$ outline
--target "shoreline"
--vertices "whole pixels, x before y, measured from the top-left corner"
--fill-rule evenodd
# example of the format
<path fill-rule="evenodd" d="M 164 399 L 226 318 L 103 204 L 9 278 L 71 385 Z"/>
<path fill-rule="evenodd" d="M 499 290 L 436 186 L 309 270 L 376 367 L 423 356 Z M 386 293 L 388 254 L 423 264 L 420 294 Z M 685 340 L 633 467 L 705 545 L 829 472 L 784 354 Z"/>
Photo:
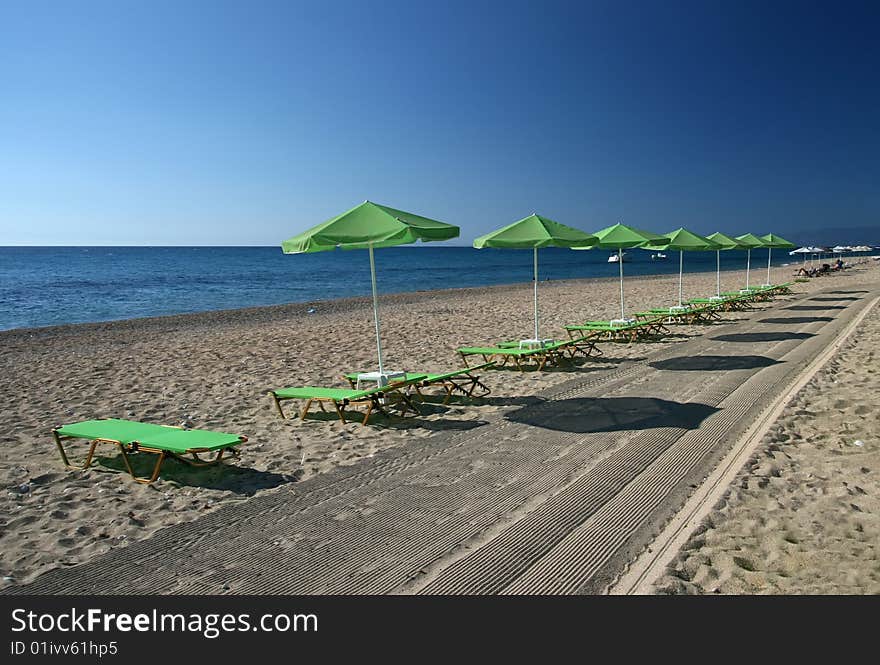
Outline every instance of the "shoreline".
<path fill-rule="evenodd" d="M 138 327 L 159 327 L 176 323 L 189 323 L 194 326 L 210 324 L 234 325 L 232 318 L 246 319 L 248 323 L 268 323 L 295 316 L 317 316 L 372 308 L 372 296 L 352 296 L 322 300 L 310 300 L 285 303 L 188 312 L 151 316 L 6 329 L 0 331 L 0 341 L 21 336 L 32 338 L 36 336 L 62 335 L 80 332 L 101 332 L 113 328 Z M 491 292 L 506 292 L 512 290 L 533 289 L 533 281 L 479 286 L 455 287 L 440 289 L 429 289 L 382 294 L 380 281 L 379 301 L 380 313 L 383 305 L 414 304 L 421 300 L 458 296 L 465 297 Z M 593 277 L 539 280 L 539 286 L 576 286 L 595 284 L 619 283 L 619 277 L 615 275 L 606 277 Z M 624 286 L 658 280 L 678 279 L 677 274 L 665 273 L 629 276 L 624 273 Z M 685 287 L 689 276 L 695 279 L 716 274 L 715 270 L 685 272 Z M 745 276 L 745 270 L 741 268 L 721 269 L 722 282 L 725 274 L 740 272 Z M 773 267 L 774 272 L 794 264 L 786 264 Z M 751 271 L 754 277 L 761 274 L 761 270 L 753 267 Z M 313 307 L 317 309 L 310 315 L 307 310 Z"/>

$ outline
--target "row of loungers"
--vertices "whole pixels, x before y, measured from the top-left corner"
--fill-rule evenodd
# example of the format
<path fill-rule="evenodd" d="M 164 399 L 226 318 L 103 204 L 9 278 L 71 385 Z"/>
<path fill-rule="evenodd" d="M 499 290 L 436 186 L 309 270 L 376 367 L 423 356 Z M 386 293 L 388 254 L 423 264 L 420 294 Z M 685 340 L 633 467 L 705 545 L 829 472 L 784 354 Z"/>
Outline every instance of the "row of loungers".
<path fill-rule="evenodd" d="M 332 406 L 342 423 L 346 423 L 345 409 L 350 406 L 367 406 L 362 424 L 366 425 L 374 409 L 388 416 L 389 407 L 394 406 L 401 416 L 411 411 L 417 414 L 418 410 L 409 393 L 411 389 L 424 401 L 422 389 L 438 385 L 445 392 L 443 404 L 447 404 L 456 392 L 468 397 L 481 397 L 489 394 L 490 390 L 474 372 L 492 366 L 494 362 L 487 362 L 477 367 L 465 368 L 442 374 L 416 373 L 408 372 L 386 385 L 367 389 L 357 389 L 358 371 L 344 375 L 351 388 L 327 388 L 310 386 L 286 388 L 270 391 L 269 395 L 273 400 L 279 414 L 283 418 L 287 418 L 280 403 L 289 400 L 301 400 L 306 402 L 300 413 L 300 419 L 304 420 L 312 404 L 317 404 L 323 412 L 326 404 Z"/>
<path fill-rule="evenodd" d="M 536 348 L 521 348 L 518 342 L 508 341 L 493 347 L 462 347 L 457 350 L 465 362 L 464 368 L 441 374 L 407 372 L 387 385 L 366 389 L 357 389 L 358 373 L 345 374 L 351 388 L 293 387 L 274 390 L 269 393 L 281 417 L 286 418 L 281 403 L 290 400 L 302 400 L 306 402 L 299 415 L 302 421 L 314 403 L 323 411 L 332 406 L 342 423 L 346 423 L 346 408 L 356 406 L 367 407 L 361 424 L 366 424 L 374 410 L 386 414 L 394 407 L 402 416 L 409 412 L 420 413 L 413 397 L 424 399 L 423 389 L 435 386 L 444 390 L 443 404 L 447 404 L 455 393 L 470 397 L 481 397 L 491 393 L 476 371 L 511 363 L 522 371 L 527 363 L 534 361 L 540 371 L 548 364 L 559 365 L 571 357 L 602 355 L 596 341 L 645 341 L 659 338 L 669 333 L 668 323 L 710 323 L 718 318 L 718 312 L 750 308 L 750 303 L 771 299 L 774 295 L 790 293 L 790 283 L 780 285 L 762 286 L 724 294 L 722 298 L 694 299 L 685 307 L 654 309 L 638 313 L 635 321 L 619 324 L 606 321 L 590 321 L 565 327 L 571 339 L 552 342 Z M 247 442 L 247 437 L 230 433 L 184 428 L 117 419 L 94 419 L 56 427 L 51 432 L 65 466 L 86 470 L 91 464 L 98 444 L 105 443 L 119 448 L 125 468 L 137 482 L 148 484 L 158 479 L 164 460 L 171 458 L 196 467 L 217 464 L 227 457 L 238 457 L 237 446 Z M 149 475 L 138 476 L 129 458 L 132 453 L 155 454 L 156 460 Z M 70 463 L 65 443 L 76 439 L 90 441 L 85 460 L 80 464 Z M 471 356 L 480 356 L 484 363 L 469 368 L 466 363 Z M 212 455 L 211 459 L 202 459 L 201 455 Z"/>

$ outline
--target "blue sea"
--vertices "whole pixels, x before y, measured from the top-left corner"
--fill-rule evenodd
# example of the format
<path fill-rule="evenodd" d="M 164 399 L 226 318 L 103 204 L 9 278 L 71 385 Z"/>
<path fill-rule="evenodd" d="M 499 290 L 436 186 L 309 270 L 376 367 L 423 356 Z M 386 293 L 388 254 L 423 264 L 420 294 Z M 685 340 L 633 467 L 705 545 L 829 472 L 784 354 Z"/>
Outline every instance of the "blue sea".
<path fill-rule="evenodd" d="M 370 295 L 369 255 L 364 251 L 336 251 L 302 255 L 284 255 L 278 247 L 0 247 L 0 330 L 84 322 L 91 322 Z M 390 248 L 375 251 L 379 294 L 527 282 L 532 280 L 532 254 L 530 250 L 500 250 L 426 245 Z M 540 250 L 540 281 L 573 278 L 617 277 L 618 265 L 606 263 L 610 252 L 602 250 L 579 251 L 551 248 Z M 678 253 L 667 252 L 667 261 L 652 261 L 649 251 L 629 250 L 624 274 L 635 275 L 678 273 Z M 685 254 L 685 272 L 715 271 L 715 252 L 694 252 Z M 746 262 L 745 252 L 722 252 L 722 269 L 743 269 Z M 752 267 L 760 273 L 766 266 L 766 250 L 752 251 Z M 781 250 L 772 257 L 775 265 L 798 261 Z"/>

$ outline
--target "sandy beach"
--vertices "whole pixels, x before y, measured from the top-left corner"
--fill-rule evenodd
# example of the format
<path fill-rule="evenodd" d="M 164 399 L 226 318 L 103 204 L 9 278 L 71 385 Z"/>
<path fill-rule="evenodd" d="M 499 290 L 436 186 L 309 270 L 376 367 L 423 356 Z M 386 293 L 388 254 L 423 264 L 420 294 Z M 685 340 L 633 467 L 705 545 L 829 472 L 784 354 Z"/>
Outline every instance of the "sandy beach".
<path fill-rule="evenodd" d="M 269 389 L 297 385 L 343 386 L 343 372 L 375 368 L 371 307 L 367 298 L 336 301 L 0 333 L 3 376 L 2 454 L 0 468 L 3 485 L 0 567 L 4 585 L 25 583 L 51 568 L 77 564 L 105 551 L 148 537 L 165 526 L 196 518 L 219 507 L 351 463 L 440 430 L 472 427 L 520 398 L 570 378 L 572 372 L 596 371 L 628 358 L 641 358 L 703 332 L 701 327 L 677 326 L 678 337 L 653 344 L 605 344 L 603 359 L 543 372 L 491 371 L 483 375 L 493 394 L 485 400 L 425 405 L 421 418 L 379 420 L 367 427 L 319 415 L 304 422 L 280 419 L 266 394 Z M 851 504 L 847 529 L 864 537 L 857 556 L 873 561 L 871 546 L 877 531 L 864 518 L 874 510 L 869 471 L 877 464 L 855 457 L 877 453 L 869 431 L 838 432 L 841 419 L 854 417 L 876 428 L 876 413 L 866 396 L 876 382 L 869 363 L 859 367 L 880 331 L 876 313 L 838 362 L 842 369 L 826 372 L 828 382 L 843 374 L 859 378 L 807 393 L 803 404 L 791 408 L 766 459 L 757 460 L 740 493 L 775 480 L 800 498 L 781 499 L 790 507 L 806 503 L 805 496 L 830 491 L 824 479 L 808 482 L 785 475 L 786 447 L 805 439 L 822 441 Z M 442 371 L 461 366 L 455 347 L 531 336 L 531 284 L 406 294 L 380 298 L 386 367 L 409 371 Z M 70 471 L 62 465 L 50 435 L 52 426 L 97 417 L 113 417 L 247 434 L 239 462 L 197 471 L 169 461 L 154 485 L 139 485 L 123 472 L 116 451 L 106 446 L 92 470 Z M 547 282 L 541 284 L 541 315 L 544 334 L 561 337 L 565 323 L 614 317 L 619 305 L 616 279 Z M 627 310 L 675 304 L 677 276 L 626 279 Z M 701 570 L 685 579 L 685 572 L 667 583 L 666 590 L 714 591 L 725 581 L 722 592 L 759 591 L 767 587 L 747 584 L 741 575 L 723 574 L 715 579 Z M 715 273 L 687 275 L 685 297 L 707 296 L 714 292 Z M 780 521 L 751 519 L 754 529 L 786 535 Z M 793 285 L 797 293 L 827 287 L 836 276 Z M 723 273 L 725 289 L 744 284 L 744 272 Z M 773 281 L 792 280 L 793 266 L 774 268 Z M 795 540 L 816 529 L 805 523 L 790 529 Z M 844 528 L 838 512 L 822 514 L 836 528 Z M 760 560 L 754 553 L 736 557 L 757 568 Z M 861 273 L 875 280 L 878 268 L 873 264 Z M 867 445 L 854 449 L 850 438 L 861 438 Z M 832 469 L 809 472 L 829 477 Z M 848 581 L 852 590 L 866 579 Z M 802 410 L 816 415 L 804 421 Z M 692 556 L 710 556 L 695 548 Z"/>
<path fill-rule="evenodd" d="M 875 594 L 880 592 L 880 567 L 877 560 L 880 529 L 880 408 L 876 400 L 880 387 L 880 367 L 877 362 L 877 345 L 880 340 L 880 310 L 876 306 L 861 323 L 858 330 L 787 406 L 754 455 L 738 475 L 727 494 L 703 522 L 656 585 L 657 593 L 682 594 Z"/>

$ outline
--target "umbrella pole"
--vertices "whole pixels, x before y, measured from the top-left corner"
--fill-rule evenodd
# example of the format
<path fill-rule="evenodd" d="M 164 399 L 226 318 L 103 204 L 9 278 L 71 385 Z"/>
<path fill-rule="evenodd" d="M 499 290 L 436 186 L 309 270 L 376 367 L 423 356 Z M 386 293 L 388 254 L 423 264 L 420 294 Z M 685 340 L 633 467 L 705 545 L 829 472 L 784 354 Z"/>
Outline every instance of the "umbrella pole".
<path fill-rule="evenodd" d="M 717 260 L 717 267 L 716 288 L 716 296 L 720 298 L 720 250 L 716 250 Z"/>
<path fill-rule="evenodd" d="M 534 339 L 538 341 L 539 337 L 538 331 L 539 329 L 538 314 L 538 249 L 536 246 L 533 250 L 534 260 Z"/>
<path fill-rule="evenodd" d="M 768 246 L 768 254 L 767 275 L 767 279 L 766 284 L 769 285 L 771 284 L 770 277 L 771 262 L 772 248 Z"/>
<path fill-rule="evenodd" d="M 380 327 L 380 321 L 378 311 L 378 306 L 377 289 L 375 267 L 373 244 L 369 243 L 369 254 L 371 274 L 373 305 L 378 360 L 379 372 L 380 375 L 384 374 L 381 344 Z"/>
<path fill-rule="evenodd" d="M 750 289 L 749 288 L 750 263 L 750 249 L 751 248 L 747 249 L 747 271 L 746 290 Z"/>
<path fill-rule="evenodd" d="M 620 283 L 620 291 L 621 313 L 621 320 L 626 320 L 625 313 L 624 293 L 623 282 L 623 253 L 622 248 L 618 248 L 619 267 Z"/>
<path fill-rule="evenodd" d="M 682 283 L 683 285 L 683 250 L 680 250 L 680 261 L 679 296 L 679 300 L 678 304 L 681 308 L 683 299 L 682 295 L 683 293 Z"/>

